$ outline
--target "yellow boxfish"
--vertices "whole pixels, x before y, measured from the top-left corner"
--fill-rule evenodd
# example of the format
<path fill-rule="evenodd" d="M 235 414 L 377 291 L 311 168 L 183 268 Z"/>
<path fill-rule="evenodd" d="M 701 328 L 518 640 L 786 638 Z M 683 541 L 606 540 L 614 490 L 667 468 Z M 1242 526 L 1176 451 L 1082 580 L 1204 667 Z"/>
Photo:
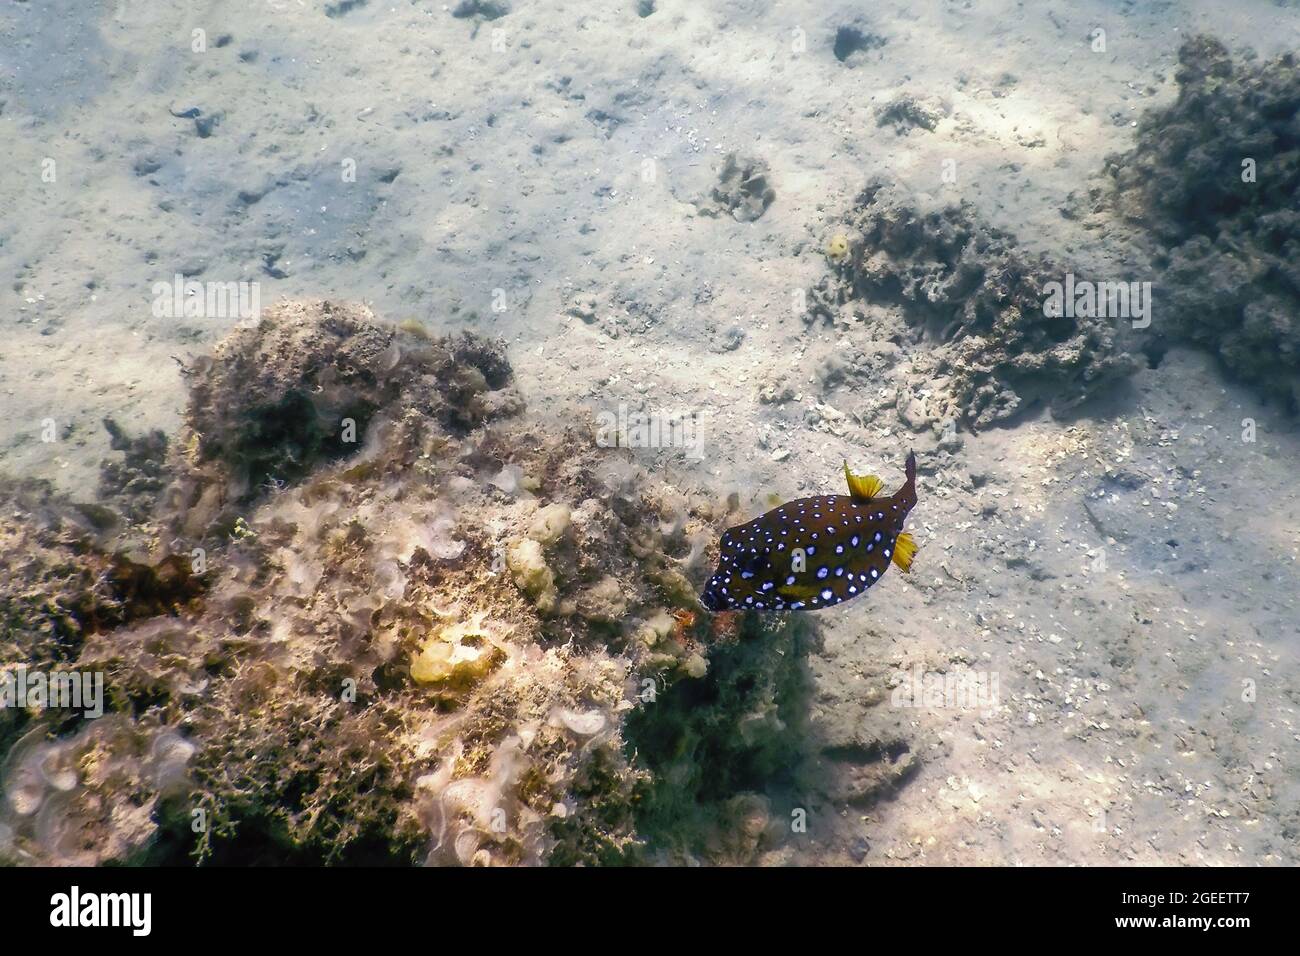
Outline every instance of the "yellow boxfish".
<path fill-rule="evenodd" d="M 906 481 L 893 496 L 882 496 L 883 482 L 874 475 L 856 476 L 844 465 L 850 495 L 820 495 L 790 501 L 743 525 L 728 529 L 721 537 L 718 566 L 701 595 L 701 603 L 711 611 L 749 610 L 772 611 L 815 610 L 833 606 L 862 594 L 881 578 L 892 562 L 909 572 L 916 546 L 910 534 L 903 531 L 904 521 L 916 502 L 916 461 L 914 452 L 905 460 Z"/>

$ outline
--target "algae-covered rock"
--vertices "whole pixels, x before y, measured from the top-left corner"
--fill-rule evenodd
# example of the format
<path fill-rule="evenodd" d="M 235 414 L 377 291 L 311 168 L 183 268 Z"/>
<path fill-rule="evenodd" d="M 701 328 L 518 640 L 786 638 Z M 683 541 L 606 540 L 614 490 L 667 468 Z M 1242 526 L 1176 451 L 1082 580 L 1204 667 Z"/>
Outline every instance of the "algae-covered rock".
<path fill-rule="evenodd" d="M 506 564 L 513 576 L 515 583 L 531 597 L 541 613 L 547 614 L 555 609 L 558 597 L 553 573 L 546 563 L 541 544 L 531 538 L 525 538 L 512 545 L 506 553 Z"/>
<path fill-rule="evenodd" d="M 900 303 L 905 324 L 918 332 L 928 354 L 925 378 L 936 407 L 906 423 L 913 428 L 927 427 L 930 421 L 954 417 L 975 430 L 1002 423 L 1042 401 L 1057 411 L 1067 410 L 1128 375 L 1137 366 L 1130 353 L 1131 323 L 1121 317 L 1053 315 L 1045 307 L 1049 283 L 1063 283 L 1074 267 L 1027 254 L 1012 237 L 986 224 L 967 203 L 927 208 L 880 180 L 874 180 L 860 193 L 844 220 L 860 238 L 837 262 L 834 273 L 815 289 L 806 319 L 834 318 L 847 303 Z M 854 361 L 852 374 L 877 374 L 865 355 Z M 912 414 L 910 401 L 901 410 Z"/>
<path fill-rule="evenodd" d="M 701 713 L 658 706 L 681 686 L 732 687 L 734 664 L 715 661 L 711 640 L 735 637 L 720 621 L 695 616 L 694 575 L 708 572 L 705 550 L 723 516 L 635 466 L 626 450 L 601 448 L 585 425 L 541 429 L 521 409 L 501 347 L 474 336 L 443 338 L 392 329 L 358 306 L 320 302 L 285 304 L 193 365 L 191 406 L 156 478 L 166 486 L 148 523 L 100 521 L 41 487 L 0 483 L 13 519 L 0 533 L 10 575 L 0 582 L 3 663 L 61 664 L 107 675 L 104 719 L 0 710 L 0 748 L 17 762 L 3 783 L 15 819 L 0 821 L 0 849 L 16 862 L 417 863 L 487 865 L 622 863 L 656 858 L 665 849 L 738 860 L 709 846 L 727 800 L 762 787 L 751 774 L 733 778 L 708 747 L 690 767 L 640 751 L 627 735 L 634 713 L 640 734 L 673 733 L 684 716 L 699 735 Z M 757 697 L 723 692 L 729 706 L 744 706 L 746 728 L 777 706 L 769 691 L 792 686 L 752 665 L 787 670 L 798 656 L 761 654 L 744 666 Z M 725 750 L 729 760 L 748 761 L 786 730 L 769 721 Z M 682 775 L 719 778 L 686 804 L 661 799 Z M 340 416 L 355 419 L 354 443 L 333 438 Z M 510 493 L 494 483 L 505 462 L 517 471 Z M 711 705 L 707 720 L 726 734 L 730 718 Z M 774 622 L 775 641 L 786 641 L 786 625 Z M 106 486 L 105 509 L 121 498 Z"/>
<path fill-rule="evenodd" d="M 636 632 L 638 636 L 647 647 L 652 647 L 668 637 L 674 629 L 674 620 L 668 609 L 660 608 L 652 613 L 643 621 L 639 625 Z"/>
<path fill-rule="evenodd" d="M 454 684 L 464 686 L 480 681 L 505 655 L 498 646 L 503 637 L 495 634 L 491 626 L 484 623 L 485 614 L 481 612 L 468 621 L 459 621 L 439 628 L 423 641 L 411 658 L 410 673 L 417 683 L 439 685 Z"/>
<path fill-rule="evenodd" d="M 54 665 L 75 660 L 90 635 L 110 631 L 132 621 L 157 615 L 180 613 L 200 596 L 205 583 L 193 573 L 191 562 L 176 555 L 126 553 L 117 549 L 108 531 L 87 515 L 85 505 L 60 498 L 46 482 L 0 480 L 0 509 L 12 518 L 0 526 L 0 617 L 0 664 Z M 0 753 L 6 740 L 0 730 Z"/>
<path fill-rule="evenodd" d="M 562 502 L 557 502 L 540 509 L 529 528 L 529 537 L 540 544 L 547 547 L 553 545 L 567 533 L 571 523 L 571 510 L 568 505 Z"/>
<path fill-rule="evenodd" d="M 324 463 L 347 457 L 360 458 L 353 473 L 362 478 L 383 436 L 404 416 L 416 415 L 435 431 L 456 434 L 519 410 L 522 402 L 511 386 L 512 372 L 499 351 L 470 336 L 434 340 L 377 322 L 367 308 L 328 302 L 285 302 L 268 311 L 255 326 L 236 329 L 210 356 L 199 359 L 187 370 L 191 391 L 184 432 L 176 446 L 166 507 L 177 515 L 187 536 L 202 536 L 224 519 L 233 522 L 237 508 L 270 491 L 298 481 Z"/>
<path fill-rule="evenodd" d="M 156 720 L 136 721 L 120 714 L 86 722 L 78 732 L 60 739 L 49 739 L 43 726 L 34 728 L 9 750 L 3 769 L 3 798 L 0 802 L 0 825 L 7 837 L 0 845 L 0 862 L 14 864 L 93 866 L 108 862 L 141 861 L 160 830 L 160 821 L 183 810 L 183 795 L 189 783 L 189 764 L 197 748 L 178 731 L 161 726 Z"/>
<path fill-rule="evenodd" d="M 690 677 L 696 679 L 704 677 L 707 672 L 708 665 L 706 659 L 697 652 L 692 654 L 682 663 L 682 670 Z"/>
<path fill-rule="evenodd" d="M 579 595 L 577 602 L 577 610 L 586 620 L 602 623 L 612 623 L 622 619 L 627 612 L 627 601 L 616 578 L 612 576 L 606 576 Z"/>
<path fill-rule="evenodd" d="M 1178 96 L 1171 104 L 1147 111 L 1139 121 L 1134 149 L 1106 157 L 1104 188 L 1094 190 L 1095 203 L 1146 229 L 1157 248 L 1161 275 L 1153 285 L 1156 297 L 1150 354 L 1159 356 L 1171 341 L 1188 340 L 1215 352 L 1229 371 L 1295 411 L 1300 409 L 1300 168 L 1300 138 L 1295 134 L 1300 105 L 1300 62 L 1292 52 L 1268 60 L 1233 56 L 1220 41 L 1205 35 L 1188 38 L 1178 50 Z"/>

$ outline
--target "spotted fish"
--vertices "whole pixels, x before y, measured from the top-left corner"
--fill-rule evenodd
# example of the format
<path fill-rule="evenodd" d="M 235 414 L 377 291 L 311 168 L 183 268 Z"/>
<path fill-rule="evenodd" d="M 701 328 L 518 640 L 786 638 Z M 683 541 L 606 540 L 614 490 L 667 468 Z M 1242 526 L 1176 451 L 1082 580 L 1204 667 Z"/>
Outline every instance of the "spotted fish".
<path fill-rule="evenodd" d="M 702 605 L 713 611 L 742 610 L 777 611 L 815 610 L 830 607 L 860 595 L 878 581 L 892 563 L 909 572 L 916 546 L 910 534 L 903 531 L 904 521 L 916 502 L 916 460 L 913 452 L 905 462 L 906 481 L 893 496 L 882 496 L 883 482 L 874 475 L 856 476 L 844 465 L 850 495 L 825 495 L 793 500 L 744 525 L 731 528 L 722 535 L 718 565 L 701 596 Z"/>

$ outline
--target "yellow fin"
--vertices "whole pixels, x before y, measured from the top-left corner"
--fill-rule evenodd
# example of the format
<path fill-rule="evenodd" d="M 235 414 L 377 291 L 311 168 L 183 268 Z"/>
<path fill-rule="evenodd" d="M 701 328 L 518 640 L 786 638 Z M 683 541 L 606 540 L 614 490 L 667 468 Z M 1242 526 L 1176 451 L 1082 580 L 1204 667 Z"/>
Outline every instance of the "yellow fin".
<path fill-rule="evenodd" d="M 902 532 L 896 539 L 891 560 L 904 572 L 910 572 L 914 555 L 918 548 L 910 533 Z"/>
<path fill-rule="evenodd" d="M 815 585 L 790 585 L 777 587 L 777 592 L 786 598 L 806 599 L 819 593 L 819 587 Z"/>
<path fill-rule="evenodd" d="M 850 493 L 853 498 L 859 500 L 868 500 L 878 496 L 884 487 L 883 481 L 878 477 L 874 475 L 857 476 L 851 472 L 846 462 L 844 462 L 844 471 Z"/>

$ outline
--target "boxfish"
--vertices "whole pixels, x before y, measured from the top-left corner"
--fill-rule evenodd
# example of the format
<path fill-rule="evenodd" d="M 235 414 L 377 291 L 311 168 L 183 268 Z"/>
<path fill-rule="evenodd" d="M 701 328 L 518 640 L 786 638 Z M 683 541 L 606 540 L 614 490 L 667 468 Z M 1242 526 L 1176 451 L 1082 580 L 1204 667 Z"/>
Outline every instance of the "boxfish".
<path fill-rule="evenodd" d="M 905 483 L 891 496 L 882 495 L 884 483 L 874 475 L 857 476 L 843 465 L 850 495 L 823 495 L 792 500 L 743 525 L 730 528 L 721 536 L 718 565 L 700 597 L 703 606 L 714 612 L 740 610 L 775 611 L 821 610 L 864 594 L 895 563 L 904 572 L 910 571 L 916 545 L 911 535 L 903 530 L 905 520 L 916 503 L 916 457 L 911 452 L 905 462 Z"/>

